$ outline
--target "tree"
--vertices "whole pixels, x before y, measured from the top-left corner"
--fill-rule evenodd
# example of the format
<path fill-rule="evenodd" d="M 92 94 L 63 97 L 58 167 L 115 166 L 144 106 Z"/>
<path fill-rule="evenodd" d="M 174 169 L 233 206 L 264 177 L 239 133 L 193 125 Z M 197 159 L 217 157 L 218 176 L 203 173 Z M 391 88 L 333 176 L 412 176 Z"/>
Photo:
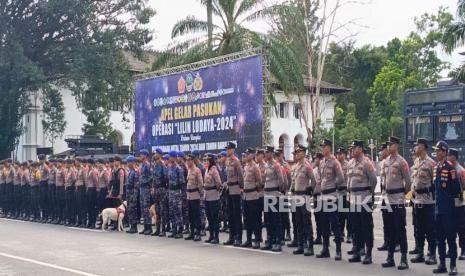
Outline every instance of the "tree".
<path fill-rule="evenodd" d="M 459 0 L 457 8 L 457 17 L 449 24 L 442 28 L 442 44 L 447 53 L 451 53 L 456 49 L 460 47 L 465 45 L 465 0 Z M 457 78 L 462 82 L 465 80 L 465 64 L 462 64 L 459 68 L 455 68 L 451 73 L 451 75 Z"/>
<path fill-rule="evenodd" d="M 42 120 L 43 130 L 46 135 L 51 143 L 53 149 L 54 142 L 57 138 L 61 138 L 64 132 L 67 123 L 64 119 L 65 115 L 64 113 L 65 109 L 61 95 L 57 89 L 49 88 L 44 91 L 43 96 L 43 108 L 44 117 Z"/>
<path fill-rule="evenodd" d="M 125 103 L 130 103 L 131 93 L 129 79 L 122 72 L 128 68 L 122 52 L 124 48 L 141 56 L 143 48 L 151 39 L 150 31 L 144 26 L 155 12 L 145 6 L 146 0 L 113 0 L 103 1 L 93 0 L 85 1 L 63 0 L 27 0 L 23 1 L 0 1 L 0 91 L 7 96 L 0 98 L 2 124 L 0 133 L 0 158 L 7 157 L 13 149 L 22 130 L 21 121 L 22 116 L 27 110 L 29 93 L 45 91 L 52 85 L 71 89 L 78 101 L 97 87 L 105 93 L 94 93 L 99 98 L 106 98 L 107 103 L 102 105 L 104 109 L 108 108 L 110 99 L 120 99 Z M 98 82 L 95 78 L 104 76 Z M 103 85 L 93 85 L 99 82 Z"/>

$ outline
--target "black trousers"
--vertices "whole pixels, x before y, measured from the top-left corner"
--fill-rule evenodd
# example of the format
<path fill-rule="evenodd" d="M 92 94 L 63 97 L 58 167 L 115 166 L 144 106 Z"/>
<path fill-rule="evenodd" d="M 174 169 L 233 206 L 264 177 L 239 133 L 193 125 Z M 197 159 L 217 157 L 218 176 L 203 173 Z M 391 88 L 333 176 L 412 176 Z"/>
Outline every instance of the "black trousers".
<path fill-rule="evenodd" d="M 101 188 L 100 191 L 97 192 L 97 204 L 96 202 L 97 208 L 97 214 L 100 214 L 105 208 L 109 207 L 109 201 L 107 197 L 108 193 L 108 192 L 107 188 Z M 119 208 L 119 205 L 118 206 Z"/>
<path fill-rule="evenodd" d="M 196 199 L 198 200 L 189 200 L 187 201 L 188 207 L 188 214 L 190 230 L 190 233 L 194 235 L 200 235 L 200 224 L 201 226 L 200 217 L 200 199 Z"/>
<path fill-rule="evenodd" d="M 48 201 L 48 181 L 40 181 L 39 186 L 39 204 L 41 212 L 43 218 L 47 218 L 49 213 L 49 209 L 50 209 Z"/>
<path fill-rule="evenodd" d="M 317 238 L 321 238 L 323 236 L 322 231 L 322 211 L 317 208 L 314 208 L 314 215 L 316 230 Z M 315 205 L 321 204 L 321 200 L 320 196 L 314 196 L 314 204 L 317 204 Z"/>
<path fill-rule="evenodd" d="M 97 208 L 96 204 L 97 196 L 96 188 L 94 187 L 88 187 L 86 191 L 86 207 L 89 225 L 93 226 L 96 222 L 97 212 Z"/>
<path fill-rule="evenodd" d="M 229 235 L 229 239 L 232 240 L 237 240 L 241 241 L 242 239 L 242 230 L 241 207 L 241 196 L 239 195 L 231 195 L 227 194 L 228 220 L 229 228 L 230 230 Z"/>
<path fill-rule="evenodd" d="M 215 200 L 213 201 L 205 201 L 206 214 L 208 222 L 209 227 L 209 231 L 210 237 L 213 237 L 218 238 L 219 232 L 219 200 Z"/>
<path fill-rule="evenodd" d="M 308 242 L 309 246 L 313 245 L 313 227 L 311 219 L 311 213 L 307 210 L 306 205 L 302 205 L 304 206 L 296 206 L 295 217 L 295 225 L 297 232 L 297 234 L 296 239 L 299 246 L 303 246 Z"/>
<path fill-rule="evenodd" d="M 5 208 L 6 212 L 11 214 L 13 211 L 13 203 L 14 205 L 13 196 L 13 186 L 14 186 L 12 182 L 10 183 L 6 183 L 5 186 L 5 197 L 6 195 L 5 202 Z"/>
<path fill-rule="evenodd" d="M 419 205 L 415 204 L 413 209 L 415 214 L 415 220 L 414 225 L 416 229 L 416 234 L 415 238 L 418 249 L 423 253 L 425 241 L 425 238 L 428 242 L 428 251 L 435 254 L 436 250 L 436 239 L 434 223 L 434 218 L 435 204 L 429 204 Z"/>
<path fill-rule="evenodd" d="M 30 189 L 31 193 L 31 197 L 30 206 L 31 213 L 34 217 L 36 219 L 40 218 L 39 199 L 39 186 L 32 186 Z"/>
<path fill-rule="evenodd" d="M 337 210 L 333 210 L 335 211 L 322 211 L 321 214 L 321 224 L 323 240 L 323 245 L 328 246 L 329 246 L 329 241 L 331 233 L 332 232 L 334 233 L 334 237 L 336 242 L 341 242 L 341 235 L 339 223 L 339 219 Z"/>
<path fill-rule="evenodd" d="M 56 187 L 56 203 L 55 207 L 56 213 L 56 219 L 59 221 L 64 221 L 65 217 L 65 210 L 66 204 L 65 193 L 65 189 L 63 186 L 60 186 Z"/>
<path fill-rule="evenodd" d="M 290 226 L 291 226 L 290 222 L 289 213 L 288 211 L 282 211 L 284 212 L 280 212 L 281 216 L 282 227 L 280 232 L 281 238 L 281 240 L 284 240 L 286 231 L 289 230 L 290 232 Z M 289 206 L 289 201 L 288 199 L 284 199 L 284 204 L 287 206 Z"/>
<path fill-rule="evenodd" d="M 449 250 L 449 254 L 451 262 L 455 262 L 457 257 L 456 231 L 456 221 L 455 212 L 450 214 L 435 214 L 435 226 L 438 245 L 439 258 L 441 262 L 445 263 L 446 253 L 446 240 Z"/>
<path fill-rule="evenodd" d="M 29 217 L 30 215 L 30 211 L 31 193 L 30 186 L 27 184 L 22 186 L 22 190 L 21 201 L 23 215 L 26 217 Z"/>
<path fill-rule="evenodd" d="M 353 226 L 354 244 L 357 250 L 364 248 L 366 244 L 367 250 L 371 250 L 373 248 L 373 244 L 374 236 L 373 231 L 374 227 L 372 211 L 364 209 L 363 206 L 357 205 L 351 205 L 351 211 L 348 216 Z"/>
<path fill-rule="evenodd" d="M 48 207 L 49 209 L 48 214 L 51 219 L 55 219 L 56 217 L 56 207 L 55 207 L 57 203 L 56 202 L 56 187 L 54 183 L 49 183 L 48 188 L 48 197 L 47 195 L 48 203 Z"/>
<path fill-rule="evenodd" d="M 455 212 L 456 210 L 457 226 L 457 231 L 459 242 L 459 246 L 463 252 L 464 250 L 465 252 L 465 206 L 459 206 L 461 207 L 456 207 Z"/>
<path fill-rule="evenodd" d="M 339 212 L 338 215 L 341 234 L 342 235 L 344 234 L 346 229 L 347 229 L 347 235 L 348 237 L 352 235 L 352 231 L 353 232 L 351 228 L 350 217 L 348 212 Z M 342 200 L 342 205 L 344 208 L 345 209 L 349 208 L 350 204 L 348 200 L 347 199 L 347 195 L 343 195 L 345 196 L 340 197 L 341 202 Z"/>
<path fill-rule="evenodd" d="M 404 205 L 394 205 L 392 203 L 386 211 L 386 230 L 388 246 L 388 250 L 390 253 L 394 253 L 396 245 L 399 244 L 401 253 L 406 254 L 408 249 L 407 239 L 406 232 L 406 211 Z"/>
<path fill-rule="evenodd" d="M 267 238 L 268 242 L 272 245 L 274 244 L 279 245 L 281 244 L 281 237 L 282 223 L 281 218 L 282 218 L 280 213 L 279 210 L 274 211 L 271 207 L 269 210 L 265 210 L 264 213 L 265 222 L 267 233 Z M 279 198 L 276 198 L 276 202 L 279 202 Z M 269 200 L 269 196 L 264 200 Z"/>
<path fill-rule="evenodd" d="M 1 208 L 3 213 L 6 214 L 6 206 L 5 202 L 6 198 L 6 183 L 1 183 L 0 186 L 0 208 Z"/>
<path fill-rule="evenodd" d="M 65 190 L 65 218 L 69 223 L 74 224 L 76 219 L 76 202 L 75 191 L 75 187 L 66 187 Z"/>
<path fill-rule="evenodd" d="M 252 241 L 252 234 L 254 235 L 255 239 L 255 241 L 260 241 L 261 237 L 259 218 L 260 215 L 261 217 L 259 206 L 261 202 L 257 199 L 255 200 L 244 200 L 244 217 L 247 239 L 248 241 Z"/>
<path fill-rule="evenodd" d="M 383 230 L 384 244 L 388 245 L 389 243 L 389 238 L 387 232 L 388 225 L 386 224 L 388 223 L 387 218 L 387 210 L 385 208 L 381 209 L 381 210 L 383 225 Z M 386 204 L 384 200 L 382 200 L 381 205 L 382 206 L 386 206 Z"/>
<path fill-rule="evenodd" d="M 82 225 L 86 225 L 87 221 L 87 214 L 86 193 L 86 187 L 83 185 L 76 187 L 75 195 L 76 199 L 77 211 L 77 222 Z"/>
<path fill-rule="evenodd" d="M 13 208 L 13 213 L 15 216 L 19 216 L 21 212 L 21 196 L 22 190 L 20 185 L 14 185 L 13 200 L 14 201 Z"/>

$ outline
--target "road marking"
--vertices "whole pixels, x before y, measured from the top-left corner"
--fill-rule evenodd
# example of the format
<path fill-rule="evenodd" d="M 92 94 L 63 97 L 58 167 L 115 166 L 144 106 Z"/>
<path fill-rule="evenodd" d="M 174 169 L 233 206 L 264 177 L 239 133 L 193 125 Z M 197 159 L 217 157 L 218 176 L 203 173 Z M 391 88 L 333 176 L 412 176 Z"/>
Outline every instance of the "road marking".
<path fill-rule="evenodd" d="M 67 227 L 68 229 L 77 230 L 83 231 L 94 232 L 102 233 L 105 232 L 105 231 L 94 229 L 81 228 L 75 227 Z"/>
<path fill-rule="evenodd" d="M 9 254 L 0 252 L 0 256 L 4 257 L 18 260 L 35 264 L 55 269 L 72 273 L 79 275 L 90 276 L 99 276 L 99 275 L 86 272 L 69 268 L 40 261 L 22 257 Z"/>
<path fill-rule="evenodd" d="M 6 218 L 0 218 L 0 220 L 12 221 L 16 222 L 25 223 L 26 221 L 19 220 Z"/>

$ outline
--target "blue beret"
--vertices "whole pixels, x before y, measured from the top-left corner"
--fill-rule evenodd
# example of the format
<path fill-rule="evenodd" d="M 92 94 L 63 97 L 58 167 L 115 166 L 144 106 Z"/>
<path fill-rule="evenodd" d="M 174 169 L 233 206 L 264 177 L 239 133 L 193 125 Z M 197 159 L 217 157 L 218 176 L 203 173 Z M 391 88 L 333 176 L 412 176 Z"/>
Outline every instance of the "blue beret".
<path fill-rule="evenodd" d="M 156 147 L 155 152 L 161 155 L 163 154 L 163 150 L 161 148 L 157 148 Z"/>
<path fill-rule="evenodd" d="M 163 160 L 166 160 L 164 161 L 169 160 L 170 156 L 169 154 L 165 154 L 164 156 L 163 154 Z"/>
<path fill-rule="evenodd" d="M 192 150 L 192 155 L 196 157 L 199 157 L 200 155 L 200 151 L 196 149 Z"/>
<path fill-rule="evenodd" d="M 179 151 L 178 153 L 177 151 L 177 157 L 184 158 L 185 157 L 185 153 L 183 151 Z"/>
<path fill-rule="evenodd" d="M 130 155 L 129 155 L 126 160 L 128 161 L 126 162 L 132 162 L 136 161 L 136 158 L 134 156 Z"/>
<path fill-rule="evenodd" d="M 177 156 L 177 152 L 173 150 L 169 152 L 169 157 L 176 158 Z"/>
<path fill-rule="evenodd" d="M 149 156 L 149 151 L 146 149 L 141 149 L 140 152 L 141 155 Z"/>
<path fill-rule="evenodd" d="M 226 157 L 227 155 L 226 151 L 221 151 L 219 155 Z"/>

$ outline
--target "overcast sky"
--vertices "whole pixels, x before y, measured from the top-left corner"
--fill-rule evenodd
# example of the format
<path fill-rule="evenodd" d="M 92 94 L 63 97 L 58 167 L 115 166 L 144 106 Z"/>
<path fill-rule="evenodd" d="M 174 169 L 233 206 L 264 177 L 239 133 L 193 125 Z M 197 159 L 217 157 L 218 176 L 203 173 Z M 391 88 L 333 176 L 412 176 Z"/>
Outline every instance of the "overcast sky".
<path fill-rule="evenodd" d="M 356 4 L 348 5 L 341 9 L 337 20 L 342 23 L 353 19 L 357 19 L 357 26 L 351 26 L 351 32 L 357 33 L 355 39 L 358 45 L 370 44 L 379 46 L 384 45 L 394 37 L 405 38 L 409 33 L 415 29 L 414 22 L 414 17 L 419 16 L 425 12 L 432 13 L 436 12 L 440 6 L 447 7 L 451 13 L 455 14 L 457 0 L 371 0 L 370 3 L 362 5 Z M 154 29 L 156 36 L 151 45 L 154 49 L 161 50 L 165 49 L 171 41 L 171 30 L 174 24 L 179 20 L 189 15 L 193 15 L 199 18 L 206 18 L 206 10 L 199 4 L 200 0 L 150 0 L 151 6 L 156 9 L 157 14 L 151 23 L 151 28 Z M 440 53 L 441 58 L 450 62 L 454 65 L 460 64 L 463 58 L 457 54 L 450 56 Z M 259 22 L 249 27 L 256 30 L 265 30 L 267 26 L 265 22 Z"/>

